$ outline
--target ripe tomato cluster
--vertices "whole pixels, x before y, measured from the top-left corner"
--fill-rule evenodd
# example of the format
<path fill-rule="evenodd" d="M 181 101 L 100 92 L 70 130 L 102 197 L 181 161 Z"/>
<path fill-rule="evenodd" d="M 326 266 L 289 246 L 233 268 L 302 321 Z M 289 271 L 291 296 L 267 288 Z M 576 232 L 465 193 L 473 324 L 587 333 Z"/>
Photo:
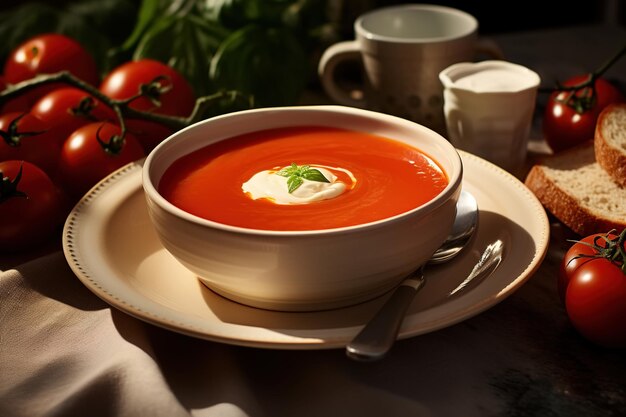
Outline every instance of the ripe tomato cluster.
<path fill-rule="evenodd" d="M 565 254 L 559 271 L 558 288 L 560 296 L 572 325 L 586 338 L 599 345 L 612 348 L 626 348 L 626 268 L 625 264 L 626 250 L 625 245 L 626 229 L 621 234 L 611 233 L 590 235 L 574 243 Z"/>
<path fill-rule="evenodd" d="M 100 180 L 113 171 L 144 156 L 173 131 L 164 125 L 140 118 L 125 120 L 126 134 L 122 135 L 118 115 L 115 110 L 82 89 L 58 82 L 26 89 L 21 93 L 0 103 L 0 226 L 0 248 L 4 250 L 19 250 L 30 244 L 48 237 L 59 226 L 67 209 Z M 75 40 L 61 34 L 43 34 L 28 40 L 12 51 L 5 63 L 0 79 L 0 91 L 15 84 L 30 80 L 37 75 L 66 71 L 93 87 L 112 100 L 128 100 L 128 108 L 174 116 L 187 116 L 192 112 L 195 102 L 194 92 L 188 82 L 172 68 L 158 61 L 145 59 L 123 63 L 102 78 L 92 56 Z"/>

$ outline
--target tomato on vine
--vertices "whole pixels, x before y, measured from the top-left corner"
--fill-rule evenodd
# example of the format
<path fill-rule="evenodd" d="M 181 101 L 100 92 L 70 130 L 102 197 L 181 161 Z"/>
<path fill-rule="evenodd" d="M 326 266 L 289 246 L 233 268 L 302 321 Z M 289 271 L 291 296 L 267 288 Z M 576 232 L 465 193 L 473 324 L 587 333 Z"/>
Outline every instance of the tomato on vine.
<path fill-rule="evenodd" d="M 37 75 L 56 73 L 62 71 L 67 71 L 76 77 L 96 87 L 100 79 L 97 66 L 93 57 L 79 42 L 65 35 L 54 33 L 48 33 L 35 36 L 25 41 L 12 51 L 5 62 L 4 69 L 5 81 L 9 84 L 14 84 L 31 79 Z M 22 99 L 32 105 L 37 99 L 56 88 L 60 84 L 48 84 L 39 86 L 22 94 Z"/>
<path fill-rule="evenodd" d="M 97 85 L 99 80 L 99 73 L 94 59 L 88 51 L 77 41 L 64 35 L 55 33 L 48 33 L 35 36 L 22 43 L 12 51 L 5 63 L 4 74 L 7 83 L 13 84 L 30 79 L 39 74 L 49 74 L 66 70 L 78 78 L 92 85 Z"/>
<path fill-rule="evenodd" d="M 63 87 L 54 90 L 44 96 L 35 103 L 31 109 L 30 113 L 46 123 L 52 128 L 56 129 L 60 135 L 66 138 L 73 132 L 80 127 L 96 121 L 116 121 L 117 117 L 114 111 L 109 107 L 89 94 L 77 88 L 71 87 Z"/>
<path fill-rule="evenodd" d="M 585 337 L 595 343 L 606 347 L 619 348 L 626 347 L 626 276 L 626 229 L 620 233 L 594 234 L 575 242 L 565 255 L 561 263 L 558 282 L 559 294 L 564 302 L 567 314 L 573 326 Z"/>
<path fill-rule="evenodd" d="M 626 101 L 621 91 L 607 80 L 603 78 L 590 78 L 593 74 L 586 74 L 573 77 L 567 80 L 562 84 L 562 88 L 551 93 L 546 106 L 543 119 L 543 132 L 545 140 L 554 152 L 558 152 L 589 140 L 593 139 L 597 119 L 600 113 L 607 105 Z M 583 86 L 579 89 L 567 90 L 577 86 Z"/>
<path fill-rule="evenodd" d="M 109 174 L 127 164 L 145 156 L 143 149 L 135 137 L 127 133 L 123 138 L 120 126 L 105 122 L 94 122 L 81 127 L 72 133 L 65 142 L 61 154 L 59 165 L 59 170 L 64 189 L 73 197 L 80 197 L 93 186 Z"/>
<path fill-rule="evenodd" d="M 35 165 L 24 161 L 9 160 L 0 162 L 0 235 L 0 250 L 7 251 L 17 251 L 42 242 L 51 237 L 60 225 L 62 218 L 62 198 L 60 192 L 46 173 Z"/>
<path fill-rule="evenodd" d="M 168 115 L 185 117 L 190 115 L 195 105 L 195 96 L 192 88 L 182 75 L 169 66 L 156 60 L 145 59 L 125 63 L 115 68 L 105 77 L 100 86 L 100 91 L 111 98 L 119 100 L 132 99 L 129 105 L 134 109 Z"/>

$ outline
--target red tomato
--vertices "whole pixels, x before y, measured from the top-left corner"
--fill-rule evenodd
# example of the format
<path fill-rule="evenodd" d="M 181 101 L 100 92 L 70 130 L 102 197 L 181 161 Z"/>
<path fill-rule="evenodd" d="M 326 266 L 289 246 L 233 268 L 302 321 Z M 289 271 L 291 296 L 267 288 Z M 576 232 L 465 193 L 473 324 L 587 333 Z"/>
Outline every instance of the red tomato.
<path fill-rule="evenodd" d="M 131 134 L 127 134 L 117 149 L 106 149 L 102 142 L 114 148 L 111 141 L 115 136 L 119 137 L 121 130 L 119 126 L 106 122 L 102 123 L 92 123 L 81 127 L 71 134 L 66 141 L 62 149 L 59 167 L 60 175 L 65 190 L 74 197 L 80 197 L 92 187 L 109 174 L 127 164 L 145 156 L 143 149 L 137 140 Z"/>
<path fill-rule="evenodd" d="M 30 79 L 39 74 L 49 74 L 66 70 L 78 78 L 95 86 L 99 83 L 99 74 L 95 61 L 89 52 L 76 41 L 66 36 L 59 34 L 50 33 L 36 36 L 26 41 L 13 50 L 5 62 L 4 75 L 7 83 L 13 84 Z M 22 97 L 32 105 L 37 99 L 59 86 L 51 84 L 41 86 L 24 93 Z"/>
<path fill-rule="evenodd" d="M 62 205 L 60 193 L 46 173 L 36 166 L 28 162 L 11 160 L 0 162 L 0 176 L 2 180 L 0 187 L 0 249 L 4 251 L 15 251 L 27 248 L 34 244 L 40 243 L 52 236 L 61 222 Z M 20 167 L 22 171 L 19 177 Z"/>
<path fill-rule="evenodd" d="M 48 173 L 51 177 L 55 175 L 61 148 L 62 138 L 58 133 L 41 120 L 29 113 L 7 113 L 0 116 L 0 160 L 24 160 L 33 163 Z"/>
<path fill-rule="evenodd" d="M 64 35 L 51 33 L 36 36 L 19 45 L 9 56 L 5 64 L 4 73 L 7 82 L 12 84 L 29 79 L 39 74 L 47 74 L 67 70 L 78 78 L 93 85 L 98 85 L 99 76 L 96 64 L 89 52 L 76 41 Z"/>
<path fill-rule="evenodd" d="M 156 79 L 162 88 L 171 88 L 159 95 L 160 106 L 145 97 L 141 97 L 133 101 L 130 106 L 135 109 L 145 111 L 151 111 L 162 114 L 185 117 L 191 113 L 195 104 L 194 92 L 188 82 L 174 69 L 158 61 L 146 59 L 128 62 L 112 70 L 105 78 L 100 86 L 101 92 L 114 99 L 127 99 L 138 94 L 142 85 L 147 85 Z"/>
<path fill-rule="evenodd" d="M 621 269 L 624 258 L 618 258 L 616 263 L 604 257 L 576 257 L 580 255 L 597 255 L 599 251 L 586 245 L 595 243 L 606 249 L 607 243 L 603 240 L 596 240 L 597 237 L 606 236 L 615 242 L 613 247 L 617 248 L 620 244 L 624 248 L 623 237 L 626 233 L 622 233 L 621 243 L 618 242 L 619 237 L 615 235 L 597 234 L 586 237 L 581 241 L 576 243 L 568 250 L 562 262 L 559 277 L 559 288 L 569 318 L 573 326 L 585 337 L 595 343 L 603 346 L 620 348 L 626 346 L 626 285 L 626 275 Z"/>
<path fill-rule="evenodd" d="M 594 243 L 600 244 L 606 248 L 605 241 L 601 238 L 606 237 L 613 239 L 617 237 L 614 233 L 608 234 L 598 233 L 587 236 L 573 244 L 568 250 L 563 258 L 559 269 L 558 282 L 558 291 L 561 299 L 564 303 L 568 284 L 571 278 L 574 274 L 577 268 L 589 260 L 588 256 L 596 255 L 599 252 L 593 247 Z"/>
<path fill-rule="evenodd" d="M 59 134 L 66 138 L 73 132 L 80 127 L 95 121 L 115 121 L 117 117 L 114 111 L 109 107 L 82 90 L 72 87 L 64 87 L 55 90 L 49 93 L 36 102 L 31 109 L 31 113 L 48 124 L 50 126 L 60 132 Z"/>
<path fill-rule="evenodd" d="M 618 89 L 605 79 L 600 78 L 595 81 L 595 87 L 597 96 L 596 101 L 592 108 L 582 113 L 578 113 L 575 109 L 563 102 L 570 92 L 563 91 L 550 94 L 545 110 L 543 121 L 543 132 L 545 140 L 553 151 L 557 152 L 571 147 L 577 144 L 593 139 L 594 135 L 596 122 L 599 114 L 608 104 L 626 101 L 623 95 Z M 567 80 L 563 85 L 568 86 L 579 84 L 587 80 L 588 75 L 580 75 Z M 576 94 L 581 97 L 584 93 L 580 89 Z"/>

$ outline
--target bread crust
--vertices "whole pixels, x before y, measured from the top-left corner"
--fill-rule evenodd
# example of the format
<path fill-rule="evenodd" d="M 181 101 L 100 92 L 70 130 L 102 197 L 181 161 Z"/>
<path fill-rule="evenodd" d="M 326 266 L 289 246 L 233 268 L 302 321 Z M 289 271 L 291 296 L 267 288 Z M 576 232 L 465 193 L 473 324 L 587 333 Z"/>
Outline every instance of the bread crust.
<path fill-rule="evenodd" d="M 594 150 L 598 164 L 612 177 L 614 181 L 622 187 L 626 187 L 626 152 L 620 150 L 611 145 L 607 142 L 604 134 L 602 128 L 604 121 L 607 117 L 611 117 L 612 111 L 626 111 L 626 105 L 620 104 L 618 105 L 610 105 L 603 110 L 600 114 L 596 125 L 596 129 L 594 139 Z"/>
<path fill-rule="evenodd" d="M 541 165 L 535 165 L 530 170 L 525 180 L 525 184 L 537 197 L 544 207 L 564 224 L 577 234 L 584 236 L 602 231 L 608 231 L 614 229 L 622 230 L 626 225 L 625 223 L 620 224 L 616 223 L 611 220 L 600 217 L 579 205 L 576 199 L 554 183 L 545 173 Z"/>

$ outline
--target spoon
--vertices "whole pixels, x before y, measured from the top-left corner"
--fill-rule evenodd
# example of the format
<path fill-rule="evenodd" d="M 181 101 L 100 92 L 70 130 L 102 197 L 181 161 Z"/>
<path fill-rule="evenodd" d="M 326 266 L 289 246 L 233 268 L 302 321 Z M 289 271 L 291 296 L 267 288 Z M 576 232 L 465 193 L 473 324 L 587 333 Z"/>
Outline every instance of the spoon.
<path fill-rule="evenodd" d="M 425 265 L 422 265 L 419 269 L 407 277 L 397 288 L 392 295 L 378 312 L 346 347 L 346 353 L 351 358 L 364 361 L 370 361 L 380 359 L 385 356 L 395 341 L 406 312 L 415 295 L 424 284 L 425 280 L 423 272 Z M 475 199 L 468 191 L 462 191 L 457 202 L 457 212 L 451 232 L 442 245 L 435 252 L 426 264 L 439 264 L 447 262 L 456 256 L 467 244 L 474 232 L 478 221 L 478 207 Z"/>

